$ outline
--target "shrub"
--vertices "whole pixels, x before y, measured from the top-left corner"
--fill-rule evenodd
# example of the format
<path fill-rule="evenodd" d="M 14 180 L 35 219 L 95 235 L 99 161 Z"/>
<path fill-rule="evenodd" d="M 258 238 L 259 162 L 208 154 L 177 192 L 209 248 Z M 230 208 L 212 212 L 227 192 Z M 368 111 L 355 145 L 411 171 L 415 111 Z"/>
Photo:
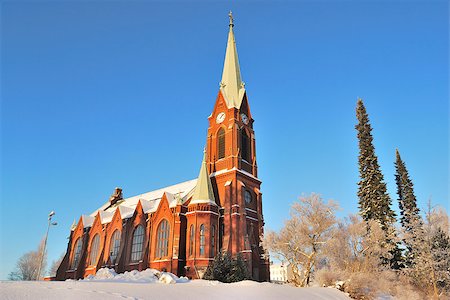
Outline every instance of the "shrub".
<path fill-rule="evenodd" d="M 248 272 L 247 267 L 240 253 L 233 260 L 229 253 L 225 252 L 224 253 L 220 252 L 214 259 L 212 263 L 208 267 L 202 279 L 211 280 L 219 280 L 217 281 L 228 283 L 241 281 L 246 279 L 250 279 Z"/>

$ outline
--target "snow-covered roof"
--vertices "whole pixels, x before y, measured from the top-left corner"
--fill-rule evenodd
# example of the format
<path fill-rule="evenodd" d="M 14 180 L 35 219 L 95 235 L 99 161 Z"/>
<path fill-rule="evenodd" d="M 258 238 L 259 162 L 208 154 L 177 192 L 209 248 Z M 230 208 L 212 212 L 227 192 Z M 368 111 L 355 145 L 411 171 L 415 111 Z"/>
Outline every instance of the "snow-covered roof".
<path fill-rule="evenodd" d="M 95 218 L 94 219 L 95 215 L 94 216 L 90 215 L 91 216 L 87 215 L 82 215 L 82 220 L 84 228 L 91 227 L 93 223 Z"/>
<path fill-rule="evenodd" d="M 101 211 L 99 211 L 100 215 L 100 219 L 102 224 L 110 223 L 113 217 L 113 212 Z"/>
<path fill-rule="evenodd" d="M 120 214 L 123 219 L 129 218 L 133 216 L 136 207 L 139 201 L 141 201 L 144 213 L 151 213 L 156 211 L 165 192 L 170 208 L 174 207 L 178 204 L 184 204 L 193 194 L 198 179 L 194 179 L 188 181 L 149 192 L 135 196 L 123 199 L 116 205 L 109 207 L 110 205 L 109 201 L 107 202 L 89 216 L 83 216 L 92 218 L 91 226 L 96 213 L 100 211 L 101 222 L 104 224 L 111 222 L 114 212 L 118 209 L 120 210 Z M 85 222 L 83 218 L 83 224 L 87 227 Z"/>

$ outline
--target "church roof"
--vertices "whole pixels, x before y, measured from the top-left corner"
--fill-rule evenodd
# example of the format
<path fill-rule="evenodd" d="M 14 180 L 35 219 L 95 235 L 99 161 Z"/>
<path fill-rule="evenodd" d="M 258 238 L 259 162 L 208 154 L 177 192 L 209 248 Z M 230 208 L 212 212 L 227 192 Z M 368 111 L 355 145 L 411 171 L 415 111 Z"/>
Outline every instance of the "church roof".
<path fill-rule="evenodd" d="M 203 203 L 211 204 L 216 205 L 214 194 L 209 174 L 207 169 L 206 162 L 206 153 L 204 150 L 204 154 L 197 182 L 190 204 Z"/>
<path fill-rule="evenodd" d="M 94 221 L 95 214 L 94 216 L 90 215 L 91 216 L 86 215 L 82 215 L 82 220 L 84 228 L 91 227 Z"/>
<path fill-rule="evenodd" d="M 240 68 L 239 63 L 235 39 L 233 29 L 234 25 L 232 16 L 230 11 L 229 17 L 230 17 L 229 31 L 226 51 L 222 77 L 220 84 L 220 90 L 227 104 L 228 108 L 234 107 L 239 109 L 241 105 L 245 92 L 244 84 L 241 78 Z"/>
<path fill-rule="evenodd" d="M 97 210 L 88 216 L 83 216 L 87 220 L 91 221 L 99 211 L 102 224 L 111 222 L 114 212 L 119 208 L 122 219 L 130 218 L 134 213 L 136 207 L 139 201 L 141 201 L 144 213 L 151 213 L 156 211 L 165 192 L 170 207 L 174 207 L 179 204 L 184 204 L 192 195 L 198 179 L 194 179 L 177 184 L 159 189 L 135 196 L 123 199 L 115 205 L 111 206 L 109 201 L 107 202 Z M 93 222 L 89 222 L 91 226 Z M 87 227 L 85 223 L 85 227 Z"/>

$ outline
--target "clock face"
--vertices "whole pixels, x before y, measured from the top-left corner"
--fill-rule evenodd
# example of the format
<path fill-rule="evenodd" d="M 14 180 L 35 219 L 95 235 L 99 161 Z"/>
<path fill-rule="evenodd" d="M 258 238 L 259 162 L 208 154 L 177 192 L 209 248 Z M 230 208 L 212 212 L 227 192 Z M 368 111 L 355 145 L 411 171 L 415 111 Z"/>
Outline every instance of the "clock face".
<path fill-rule="evenodd" d="M 248 117 L 243 113 L 241 114 L 241 118 L 243 122 L 243 123 L 247 125 L 249 121 Z"/>
<path fill-rule="evenodd" d="M 226 116 L 224 112 L 222 112 L 218 114 L 216 118 L 216 123 L 218 123 L 218 124 L 223 122 L 224 121 Z"/>

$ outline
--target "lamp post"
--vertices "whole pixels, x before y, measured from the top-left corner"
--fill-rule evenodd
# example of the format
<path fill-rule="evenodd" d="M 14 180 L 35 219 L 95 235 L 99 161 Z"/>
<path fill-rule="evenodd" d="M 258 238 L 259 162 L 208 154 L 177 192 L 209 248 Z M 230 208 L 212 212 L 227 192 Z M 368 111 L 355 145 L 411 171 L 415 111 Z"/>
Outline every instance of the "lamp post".
<path fill-rule="evenodd" d="M 52 218 L 55 214 L 55 212 L 53 211 L 51 211 L 48 216 L 48 225 L 44 241 L 44 244 L 41 255 L 40 260 L 37 279 L 38 281 L 40 278 L 43 261 L 46 249 L 47 240 L 50 226 L 56 226 L 57 224 L 57 222 L 51 222 Z"/>

